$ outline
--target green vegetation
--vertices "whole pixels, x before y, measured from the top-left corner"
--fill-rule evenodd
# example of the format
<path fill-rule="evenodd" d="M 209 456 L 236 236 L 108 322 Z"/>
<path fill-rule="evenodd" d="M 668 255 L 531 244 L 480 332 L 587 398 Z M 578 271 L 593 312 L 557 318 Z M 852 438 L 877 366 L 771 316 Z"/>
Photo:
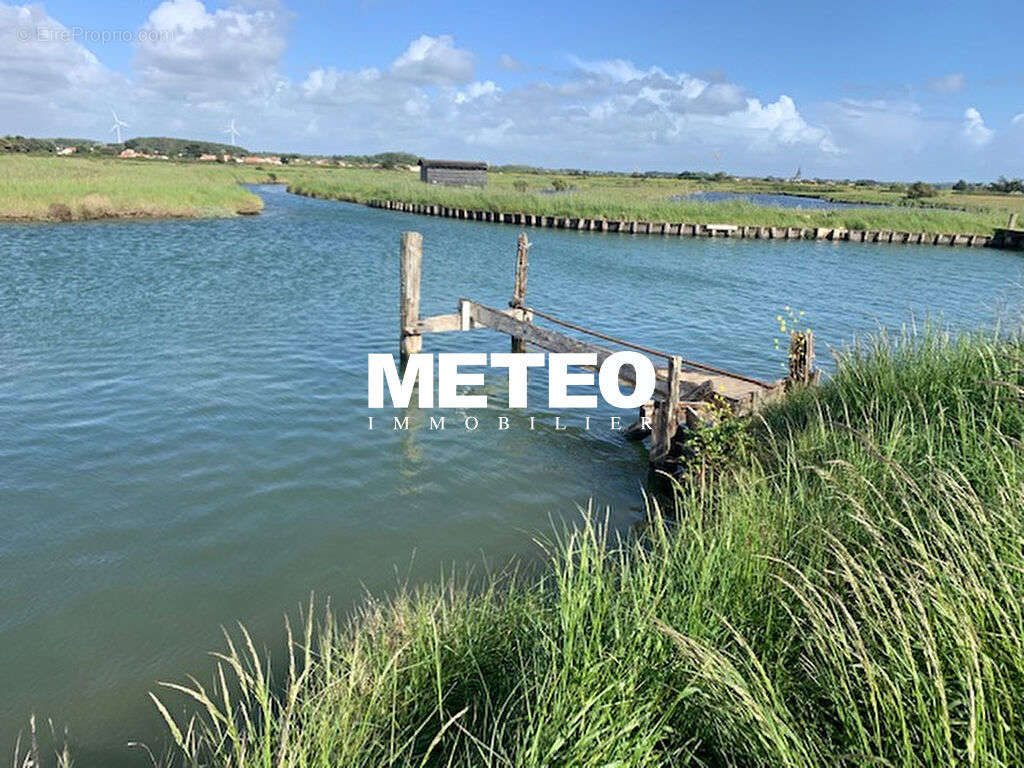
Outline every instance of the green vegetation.
<path fill-rule="evenodd" d="M 758 421 L 741 458 L 712 483 L 691 482 L 676 491 L 677 519 L 668 523 L 654 506 L 645 535 L 617 541 L 596 524 L 566 534 L 550 550 L 550 573 L 539 582 L 511 575 L 474 591 L 451 583 L 368 603 L 343 630 L 330 618 L 305 621 L 288 639 L 289 654 L 273 669 L 244 630 L 228 642 L 211 685 L 167 686 L 156 699 L 186 766 L 796 766 L 1011 766 L 1024 761 L 1024 340 L 973 337 L 954 341 L 932 331 L 919 338 L 886 339 L 844 354 L 834 378 L 818 389 L 798 391 Z"/>
<path fill-rule="evenodd" d="M 377 165 L 387 169 L 391 169 L 414 166 L 418 163 L 419 157 L 410 153 L 400 152 L 385 152 L 372 155 L 335 155 L 331 157 L 336 161 L 357 165 Z"/>
<path fill-rule="evenodd" d="M 244 156 L 251 153 L 247 150 L 238 146 L 222 143 L 164 137 L 134 137 L 124 141 L 123 146 L 145 154 L 160 155 L 165 155 L 171 158 L 182 156 L 196 158 L 203 154 Z"/>
<path fill-rule="evenodd" d="M 907 187 L 906 197 L 911 200 L 923 198 L 932 198 L 938 196 L 938 190 L 934 186 L 920 181 L 916 181 Z"/>
<path fill-rule="evenodd" d="M 114 147 L 120 148 L 120 145 L 107 145 L 94 140 L 77 138 L 37 138 L 7 135 L 0 137 L 0 153 L 51 154 L 57 152 L 58 148 L 74 146 L 80 151 L 91 152 L 98 151 L 109 147 L 112 153 Z"/>
<path fill-rule="evenodd" d="M 907 198 L 907 187 L 894 189 L 866 186 L 736 180 L 722 181 L 594 175 L 566 176 L 490 172 L 486 189 L 425 186 L 413 173 L 375 169 L 291 167 L 286 174 L 290 190 L 300 194 L 360 203 L 376 198 L 484 210 L 578 217 L 767 226 L 836 227 L 939 233 L 968 233 L 991 234 L 995 227 L 1003 226 L 1010 211 L 1024 211 L 1024 196 L 960 195 L 946 190 L 924 201 Z M 781 193 L 879 205 L 854 209 L 818 210 L 769 207 L 741 200 L 714 202 L 685 199 L 696 191 Z"/>
<path fill-rule="evenodd" d="M 261 199 L 238 184 L 263 180 L 267 175 L 260 170 L 241 166 L 220 166 L 216 164 L 188 164 L 157 160 L 135 161 L 108 158 L 16 156 L 0 157 L 0 220 L 37 220 L 72 221 L 105 218 L 226 216 L 257 213 L 262 209 Z"/>
<path fill-rule="evenodd" d="M 870 180 L 846 183 L 733 178 L 722 174 L 601 174 L 586 172 L 491 171 L 487 188 L 463 189 L 423 185 L 408 168 L 417 162 L 414 154 L 394 152 L 365 156 L 334 156 L 332 160 L 350 167 L 312 165 L 295 155 L 282 155 L 273 177 L 249 165 L 150 161 L 137 162 L 109 158 L 120 146 L 63 140 L 8 138 L 0 143 L 2 169 L 7 170 L 0 184 L 0 219 L 74 220 L 110 216 L 218 216 L 259 210 L 255 196 L 235 186 L 240 181 L 282 180 L 295 193 L 361 203 L 376 198 L 445 205 L 464 208 L 575 217 L 763 226 L 834 227 L 862 230 L 989 234 L 1006 223 L 1009 213 L 1024 214 L 1024 196 L 1016 191 L 1020 181 L 1002 179 L 985 189 L 965 183 L 946 190 L 922 183 L 881 185 Z M 710 202 L 686 197 L 700 191 L 801 195 L 838 201 L 871 204 L 859 209 L 818 210 L 770 207 L 741 200 Z M 125 146 L 146 154 L 191 159 L 203 154 L 247 154 L 247 150 L 215 143 L 145 136 L 125 141 Z M 70 158 L 50 157 L 58 145 L 86 147 Z"/>

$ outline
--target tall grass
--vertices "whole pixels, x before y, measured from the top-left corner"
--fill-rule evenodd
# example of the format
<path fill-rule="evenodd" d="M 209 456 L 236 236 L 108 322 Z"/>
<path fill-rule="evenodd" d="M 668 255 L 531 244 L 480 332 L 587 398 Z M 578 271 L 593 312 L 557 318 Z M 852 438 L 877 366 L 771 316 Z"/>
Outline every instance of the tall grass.
<path fill-rule="evenodd" d="M 231 216 L 240 213 L 257 213 L 263 208 L 261 199 L 238 184 L 243 181 L 254 182 L 267 174 L 242 167 L 218 167 L 214 164 L 183 163 L 154 160 L 137 161 L 116 159 L 24 156 L 2 156 L 0 160 L 0 220 L 43 220 L 66 221 L 111 218 Z"/>
<path fill-rule="evenodd" d="M 274 667 L 243 628 L 227 635 L 213 681 L 166 685 L 155 697 L 185 765 L 240 766 L 907 766 L 1010 766 L 1024 764 L 1024 346 L 1019 339 L 951 338 L 932 331 L 920 337 L 879 338 L 844 354 L 834 378 L 820 388 L 797 393 L 754 424 L 758 439 L 738 467 L 713 484 L 678 487 L 672 521 L 652 501 L 645 533 L 619 541 L 590 518 L 549 545 L 549 573 L 540 582 L 511 575 L 477 591 L 450 582 L 367 603 L 348 623 L 308 610 L 297 631 L 288 628 L 288 657 Z"/>
<path fill-rule="evenodd" d="M 486 188 L 454 188 L 422 184 L 416 175 L 403 171 L 360 169 L 330 169 L 295 167 L 282 172 L 289 182 L 289 190 L 300 194 L 360 203 L 376 198 L 498 212 L 521 212 L 559 216 L 698 223 L 724 223 L 755 226 L 842 227 L 850 229 L 874 229 L 936 233 L 992 233 L 993 228 L 1006 224 L 1006 212 L 997 205 L 967 211 L 909 205 L 817 210 L 767 206 L 743 200 L 713 202 L 685 199 L 685 195 L 699 188 L 693 181 L 620 177 L 566 177 L 570 190 L 552 194 L 550 176 L 491 173 Z M 779 191 L 767 186 L 735 182 L 700 185 L 716 191 Z M 874 200 L 881 197 L 826 189 L 828 197 Z M 894 195 L 880 198 L 885 203 L 898 203 Z"/>

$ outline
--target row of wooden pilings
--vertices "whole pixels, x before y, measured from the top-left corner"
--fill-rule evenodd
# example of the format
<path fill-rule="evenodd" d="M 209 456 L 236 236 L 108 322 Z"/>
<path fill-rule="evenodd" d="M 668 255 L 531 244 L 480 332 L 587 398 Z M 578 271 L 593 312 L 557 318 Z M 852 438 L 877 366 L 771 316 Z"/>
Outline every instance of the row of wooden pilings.
<path fill-rule="evenodd" d="M 725 224 L 701 224 L 618 220 L 601 218 L 570 217 L 516 212 L 512 213 L 456 208 L 435 204 L 374 199 L 367 202 L 367 206 L 403 212 L 457 219 L 535 227 L 588 231 L 668 236 L 715 237 L 784 240 L 813 240 L 974 247 L 986 247 L 992 245 L 992 237 L 978 234 L 938 234 L 919 232 L 876 230 L 858 230 L 824 227 L 774 227 Z"/>

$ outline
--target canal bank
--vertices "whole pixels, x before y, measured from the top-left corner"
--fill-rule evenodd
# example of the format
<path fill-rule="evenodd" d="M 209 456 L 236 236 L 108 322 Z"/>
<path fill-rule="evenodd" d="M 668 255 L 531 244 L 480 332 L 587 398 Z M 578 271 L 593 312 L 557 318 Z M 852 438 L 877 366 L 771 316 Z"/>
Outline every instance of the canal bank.
<path fill-rule="evenodd" d="M 372 199 L 364 203 L 370 207 L 429 216 L 531 227 L 608 233 L 654 235 L 669 237 L 698 237 L 773 240 L 820 240 L 824 241 L 965 247 L 1024 247 L 1024 239 L 1013 237 L 998 237 L 968 233 L 939 233 L 881 230 L 862 230 L 833 227 L 775 227 L 712 223 L 707 224 L 661 221 L 644 221 L 562 216 L 456 208 L 435 204 L 415 203 L 393 200 Z"/>

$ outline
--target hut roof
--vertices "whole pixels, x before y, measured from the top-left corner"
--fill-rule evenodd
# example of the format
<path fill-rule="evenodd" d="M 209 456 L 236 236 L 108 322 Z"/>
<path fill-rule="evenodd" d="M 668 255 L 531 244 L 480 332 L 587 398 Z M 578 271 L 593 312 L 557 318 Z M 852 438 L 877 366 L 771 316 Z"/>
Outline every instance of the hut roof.
<path fill-rule="evenodd" d="M 460 169 L 463 170 L 487 170 L 488 166 L 486 162 L 474 161 L 442 160 L 438 159 L 428 159 L 422 158 L 418 161 L 418 165 L 428 168 Z"/>

